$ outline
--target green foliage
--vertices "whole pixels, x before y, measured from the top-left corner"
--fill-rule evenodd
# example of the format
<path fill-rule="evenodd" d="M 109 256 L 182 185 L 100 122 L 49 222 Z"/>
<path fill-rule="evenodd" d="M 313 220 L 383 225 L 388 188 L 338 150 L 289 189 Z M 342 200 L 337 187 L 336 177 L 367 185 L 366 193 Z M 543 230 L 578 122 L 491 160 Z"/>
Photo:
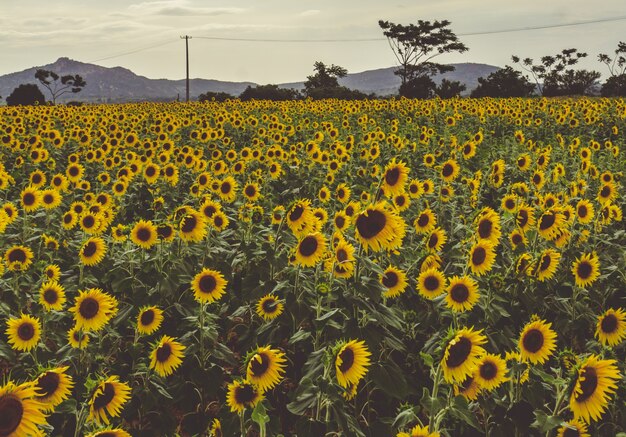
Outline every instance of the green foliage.
<path fill-rule="evenodd" d="M 6 99 L 7 106 L 28 105 L 45 104 L 46 101 L 44 96 L 35 84 L 23 84 L 16 87 Z"/>

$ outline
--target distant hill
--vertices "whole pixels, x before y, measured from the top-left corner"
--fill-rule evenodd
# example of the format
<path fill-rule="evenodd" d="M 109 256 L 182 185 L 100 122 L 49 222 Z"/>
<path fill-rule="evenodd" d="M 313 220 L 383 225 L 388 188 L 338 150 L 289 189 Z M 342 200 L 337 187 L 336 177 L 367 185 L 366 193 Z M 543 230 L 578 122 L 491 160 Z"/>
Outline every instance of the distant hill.
<path fill-rule="evenodd" d="M 78 94 L 64 94 L 58 102 L 76 101 L 95 102 L 170 101 L 178 99 L 184 100 L 185 94 L 185 80 L 153 79 L 138 75 L 123 67 L 109 68 L 77 61 L 63 57 L 51 64 L 31 68 L 18 72 L 0 76 L 0 94 L 4 99 L 20 84 L 31 83 L 38 84 L 34 77 L 36 70 L 41 68 L 53 71 L 60 75 L 69 74 L 80 74 L 88 85 Z M 340 80 L 341 85 L 367 93 L 372 93 L 383 96 L 397 93 L 400 83 L 399 77 L 393 74 L 396 67 L 391 67 L 349 74 Z M 462 63 L 452 65 L 456 67 L 455 71 L 435 77 L 435 82 L 440 82 L 442 78 L 459 81 L 466 84 L 468 92 L 477 86 L 479 77 L 485 77 L 500 68 L 484 64 Z M 228 93 L 237 97 L 248 86 L 256 86 L 251 82 L 233 82 L 205 79 L 190 79 L 190 98 L 196 100 L 200 94 L 208 91 Z M 303 89 L 303 82 L 278 84 L 284 88 Z M 42 89 L 43 94 L 48 98 L 47 90 Z"/>

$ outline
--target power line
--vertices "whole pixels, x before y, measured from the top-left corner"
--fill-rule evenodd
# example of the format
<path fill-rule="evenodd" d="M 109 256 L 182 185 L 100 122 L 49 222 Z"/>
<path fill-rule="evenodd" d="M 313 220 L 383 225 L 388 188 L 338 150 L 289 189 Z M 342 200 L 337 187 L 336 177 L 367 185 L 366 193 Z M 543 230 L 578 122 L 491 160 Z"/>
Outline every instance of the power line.
<path fill-rule="evenodd" d="M 465 36 L 484 35 L 504 33 L 523 31 L 547 29 L 591 24 L 610 22 L 626 20 L 626 16 L 619 16 L 621 17 L 604 18 L 600 19 L 588 20 L 550 25 L 545 25 L 531 26 L 516 28 L 487 31 L 464 33 L 458 34 L 458 36 Z"/>
<path fill-rule="evenodd" d="M 132 54 L 151 49 L 163 46 L 177 42 L 177 40 L 169 40 L 164 42 L 140 48 L 134 50 L 113 55 L 98 59 L 87 62 L 92 63 L 110 59 L 127 55 Z"/>

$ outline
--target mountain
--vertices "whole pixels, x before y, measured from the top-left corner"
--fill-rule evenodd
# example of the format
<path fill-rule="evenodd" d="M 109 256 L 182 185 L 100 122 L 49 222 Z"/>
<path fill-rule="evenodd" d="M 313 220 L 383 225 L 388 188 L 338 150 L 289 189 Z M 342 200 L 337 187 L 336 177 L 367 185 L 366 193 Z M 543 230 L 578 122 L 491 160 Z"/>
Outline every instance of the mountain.
<path fill-rule="evenodd" d="M 75 101 L 96 102 L 166 101 L 185 98 L 185 80 L 153 79 L 138 75 L 123 67 L 109 68 L 77 61 L 63 57 L 51 64 L 31 68 L 18 72 L 0 76 L 0 95 L 6 97 L 20 84 L 31 83 L 38 84 L 47 99 L 50 94 L 33 78 L 38 68 L 54 71 L 61 76 L 67 74 L 80 74 L 88 85 L 78 94 L 67 93 L 59 98 L 59 102 Z M 340 80 L 341 85 L 367 93 L 372 93 L 383 96 L 397 93 L 401 79 L 393 73 L 396 67 L 391 67 L 349 74 Z M 500 68 L 491 65 L 470 63 L 450 64 L 456 67 L 455 71 L 437 76 L 433 79 L 438 83 L 444 78 L 459 81 L 467 85 L 467 93 L 477 86 L 479 77 L 485 77 Z M 190 79 L 190 99 L 196 99 L 202 93 L 209 91 L 224 92 L 237 96 L 248 86 L 256 86 L 251 82 L 233 82 L 203 79 Z M 304 82 L 278 84 L 283 88 L 303 89 Z"/>

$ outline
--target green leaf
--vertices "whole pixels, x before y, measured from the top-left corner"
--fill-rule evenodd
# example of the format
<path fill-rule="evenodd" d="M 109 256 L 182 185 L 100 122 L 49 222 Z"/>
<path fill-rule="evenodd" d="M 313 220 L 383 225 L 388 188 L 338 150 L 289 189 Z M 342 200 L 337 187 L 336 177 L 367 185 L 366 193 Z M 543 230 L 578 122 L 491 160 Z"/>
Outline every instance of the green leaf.
<path fill-rule="evenodd" d="M 263 428 L 270 421 L 270 417 L 267 415 L 267 411 L 262 402 L 259 402 L 254 409 L 251 415 L 252 420 L 259 425 L 260 428 Z"/>
<path fill-rule="evenodd" d="M 541 411 L 536 411 L 535 414 L 536 420 L 532 425 L 538 428 L 542 433 L 546 433 L 558 426 L 563 422 L 562 419 L 557 416 L 548 416 L 545 412 Z"/>
<path fill-rule="evenodd" d="M 338 308 L 336 308 L 332 310 L 323 315 L 316 319 L 316 321 L 323 321 L 331 317 L 335 314 L 341 310 Z"/>

